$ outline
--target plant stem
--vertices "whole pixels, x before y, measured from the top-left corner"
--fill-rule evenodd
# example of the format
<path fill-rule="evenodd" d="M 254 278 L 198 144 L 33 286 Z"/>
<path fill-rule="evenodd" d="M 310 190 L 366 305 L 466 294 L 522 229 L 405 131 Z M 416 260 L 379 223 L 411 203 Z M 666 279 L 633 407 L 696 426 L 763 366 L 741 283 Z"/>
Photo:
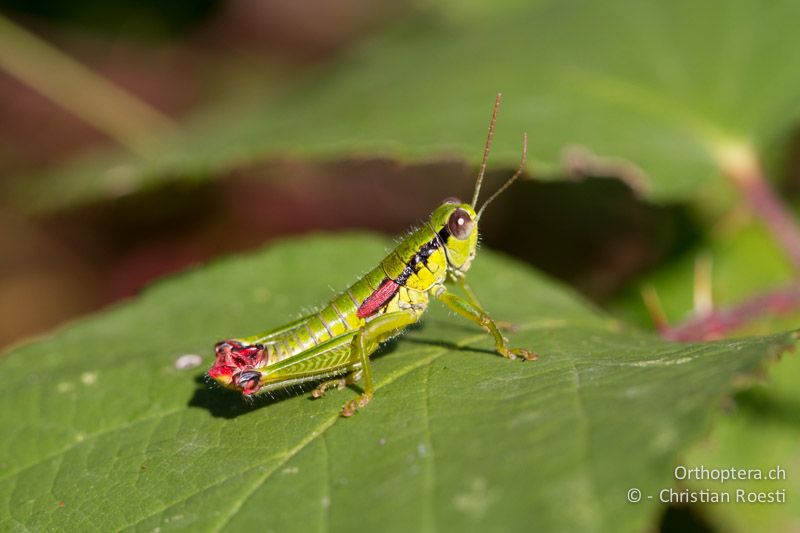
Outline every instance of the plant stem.
<path fill-rule="evenodd" d="M 170 119 L 148 105 L 79 63 L 69 56 L 0 14 L 0 67 L 16 78 L 83 120 L 100 130 L 129 150 L 141 156 L 148 156 L 165 135 L 173 132 L 175 128 Z"/>
<path fill-rule="evenodd" d="M 778 315 L 787 314 L 800 308 L 800 285 L 794 284 L 765 293 L 757 295 L 728 309 L 719 309 L 702 316 L 694 316 L 682 323 L 675 326 L 662 329 L 662 335 L 669 340 L 678 341 L 692 341 L 711 340 L 721 338 L 727 333 L 745 325 L 760 316 L 769 314 Z"/>
<path fill-rule="evenodd" d="M 723 147 L 718 151 L 718 158 L 723 170 L 736 187 L 740 190 L 745 200 L 756 216 L 762 221 L 789 258 L 796 272 L 800 274 L 800 229 L 792 213 L 775 192 L 766 177 L 762 167 L 752 146 L 744 143 L 734 143 Z"/>
<path fill-rule="evenodd" d="M 734 330 L 744 326 L 760 316 L 788 314 L 800 308 L 800 281 L 775 290 L 756 295 L 728 309 L 712 309 L 710 297 L 710 265 L 696 265 L 695 300 L 696 311 L 689 319 L 675 326 L 665 328 L 660 320 L 657 326 L 663 337 L 675 341 L 696 341 L 717 339 Z M 718 144 L 716 154 L 718 163 L 731 181 L 741 192 L 747 204 L 756 216 L 761 220 L 792 263 L 796 276 L 800 271 L 800 229 L 792 213 L 775 192 L 767 179 L 754 149 L 748 142 L 730 142 Z"/>

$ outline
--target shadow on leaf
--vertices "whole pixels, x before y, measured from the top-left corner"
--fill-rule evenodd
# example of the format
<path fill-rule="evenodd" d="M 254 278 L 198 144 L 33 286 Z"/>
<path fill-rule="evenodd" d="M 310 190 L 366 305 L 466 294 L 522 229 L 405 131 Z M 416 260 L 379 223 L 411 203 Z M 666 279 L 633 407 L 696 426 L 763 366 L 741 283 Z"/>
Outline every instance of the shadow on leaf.
<path fill-rule="evenodd" d="M 497 355 L 495 351 L 490 349 L 478 348 L 467 346 L 463 346 L 452 342 L 425 338 L 420 338 L 405 338 L 404 342 L 419 344 L 447 349 L 447 350 L 459 352 L 470 352 Z"/>

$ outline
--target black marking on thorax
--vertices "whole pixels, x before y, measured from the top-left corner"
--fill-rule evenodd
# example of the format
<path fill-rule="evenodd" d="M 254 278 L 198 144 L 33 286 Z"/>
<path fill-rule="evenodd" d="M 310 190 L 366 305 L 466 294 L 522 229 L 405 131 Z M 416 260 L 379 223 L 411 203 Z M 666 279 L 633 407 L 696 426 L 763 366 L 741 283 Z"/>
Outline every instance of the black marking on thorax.
<path fill-rule="evenodd" d="M 414 255 L 406 264 L 403 270 L 395 281 L 399 285 L 404 286 L 410 276 L 414 273 L 416 267 L 420 262 L 423 266 L 427 266 L 427 262 L 431 255 L 438 249 L 444 245 L 450 235 L 449 231 L 446 224 L 431 240 L 422 245 L 418 251 Z"/>
<path fill-rule="evenodd" d="M 444 225 L 441 230 L 437 234 L 437 239 L 442 246 L 446 246 L 445 245 L 451 235 L 448 226 Z"/>

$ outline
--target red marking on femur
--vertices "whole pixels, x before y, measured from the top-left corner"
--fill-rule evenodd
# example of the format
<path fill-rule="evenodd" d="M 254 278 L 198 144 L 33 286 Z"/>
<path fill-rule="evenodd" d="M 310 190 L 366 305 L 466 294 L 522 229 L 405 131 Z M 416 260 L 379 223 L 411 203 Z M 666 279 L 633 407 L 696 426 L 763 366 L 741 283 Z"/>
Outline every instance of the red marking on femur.
<path fill-rule="evenodd" d="M 369 296 L 360 306 L 356 314 L 358 318 L 365 318 L 371 316 L 387 303 L 398 291 L 400 286 L 393 280 L 387 279 L 380 285 L 378 289 Z"/>

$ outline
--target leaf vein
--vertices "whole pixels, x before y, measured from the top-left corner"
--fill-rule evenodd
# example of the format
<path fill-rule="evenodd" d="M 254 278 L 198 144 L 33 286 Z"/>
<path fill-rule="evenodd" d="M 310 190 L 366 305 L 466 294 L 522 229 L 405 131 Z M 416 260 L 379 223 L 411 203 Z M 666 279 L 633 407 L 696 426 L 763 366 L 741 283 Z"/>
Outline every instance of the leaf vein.
<path fill-rule="evenodd" d="M 432 501 L 433 497 L 434 461 L 434 455 L 430 422 L 430 372 L 431 366 L 427 364 L 424 374 L 423 388 L 424 400 L 423 404 L 424 408 L 424 433 L 427 449 L 423 459 L 425 463 L 425 468 L 423 482 L 423 498 L 425 511 L 424 516 L 423 530 L 431 531 L 435 531 L 435 506 Z"/>
<path fill-rule="evenodd" d="M 72 450 L 110 433 L 131 428 L 141 424 L 167 417 L 184 411 L 186 406 L 181 406 L 166 411 L 160 412 L 154 415 L 145 417 L 132 421 L 125 422 L 88 435 L 57 451 L 40 458 L 17 469 L 9 471 L 0 476 L 0 481 L 35 467 L 48 461 L 68 453 Z"/>

